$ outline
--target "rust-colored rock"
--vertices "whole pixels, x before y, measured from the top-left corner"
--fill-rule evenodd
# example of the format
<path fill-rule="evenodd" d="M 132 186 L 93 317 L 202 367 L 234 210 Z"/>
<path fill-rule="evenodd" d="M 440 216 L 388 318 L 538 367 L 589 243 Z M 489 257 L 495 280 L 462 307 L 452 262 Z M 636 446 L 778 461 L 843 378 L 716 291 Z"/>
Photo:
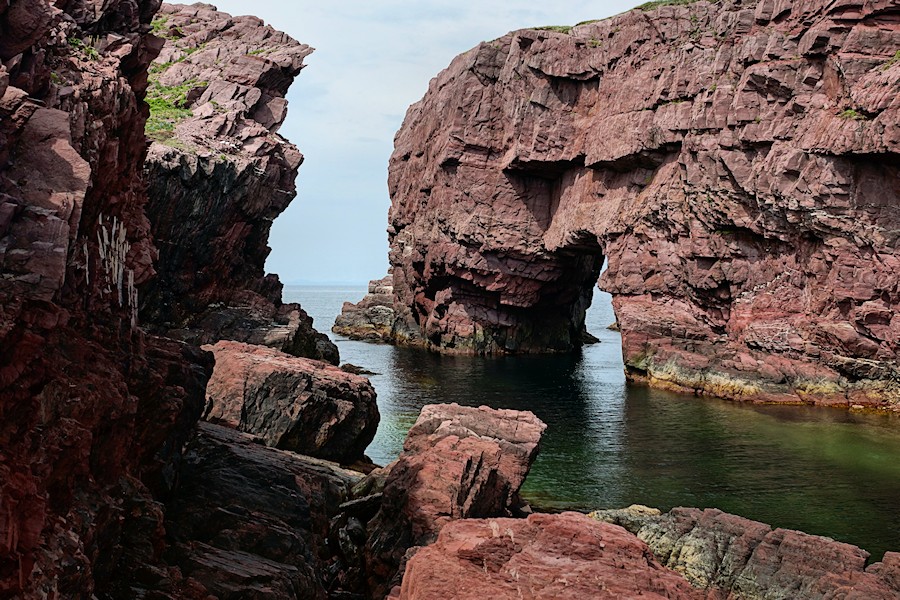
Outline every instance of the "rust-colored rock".
<path fill-rule="evenodd" d="M 661 563 L 681 574 L 696 587 L 729 599 L 760 600 L 791 597 L 812 600 L 831 598 L 890 600 L 900 597 L 900 554 L 888 552 L 882 562 L 866 568 L 867 552 L 855 546 L 791 530 L 773 529 L 768 525 L 712 509 L 677 508 L 663 515 L 640 506 L 629 509 L 591 513 L 593 518 L 623 525 L 645 542 Z"/>
<path fill-rule="evenodd" d="M 455 519 L 511 516 L 519 506 L 518 492 L 536 456 L 541 435 L 546 426 L 530 412 L 463 407 L 451 404 L 425 406 L 415 424 L 409 432 L 399 459 L 389 467 L 379 511 L 369 522 L 365 554 L 370 590 L 375 597 L 383 597 L 392 586 L 391 582 L 402 573 L 402 566 L 409 549 L 433 542 L 443 526 Z"/>
<path fill-rule="evenodd" d="M 135 321 L 137 306 L 136 288 L 152 277 L 155 249 L 144 210 L 146 195 L 141 173 L 146 147 L 141 103 L 148 65 L 159 48 L 145 33 L 159 2 L 148 0 L 126 2 L 10 0 L 0 11 L 0 236 L 0 598 L 101 597 L 122 582 L 127 587 L 140 566 L 158 559 L 163 546 L 160 501 L 171 490 L 183 444 L 202 410 L 204 389 L 212 367 L 210 355 L 177 342 L 145 335 Z"/>
<path fill-rule="evenodd" d="M 580 25 L 565 33 L 551 30 L 519 30 L 461 55 L 433 81 L 425 98 L 409 109 L 390 163 L 390 254 L 396 310 L 403 327 L 420 332 L 422 344 L 443 352 L 485 353 L 567 351 L 580 344 L 585 311 L 605 257 L 610 265 L 601 283 L 613 295 L 629 376 L 674 388 L 742 400 L 895 406 L 900 398 L 900 277 L 900 186 L 900 110 L 900 29 L 895 5 L 886 2 L 764 1 L 667 6 Z"/>
<path fill-rule="evenodd" d="M 221 600 L 263 599 L 280 600 L 326 600 L 329 585 L 327 564 L 330 555 L 326 542 L 329 520 L 349 496 L 351 487 L 362 476 L 324 461 L 266 447 L 251 436 L 208 423 L 201 423 L 198 431 L 187 447 L 180 485 L 168 508 L 166 527 L 172 548 L 168 555 L 188 579 L 196 581 Z"/>
<path fill-rule="evenodd" d="M 291 356 L 270 348 L 226 341 L 203 347 L 214 354 L 216 362 L 207 390 L 208 403 L 204 415 L 206 420 L 259 436 L 268 446 L 347 464 L 362 458 L 364 451 L 375 435 L 379 419 L 375 391 L 366 378 L 348 373 L 339 368 L 319 361 Z"/>
<path fill-rule="evenodd" d="M 400 591 L 390 597 L 402 600 L 439 600 L 450 597 L 459 600 L 478 600 L 489 598 L 498 600 L 543 599 L 675 600 L 704 599 L 706 594 L 693 588 L 683 577 L 659 564 L 644 543 L 620 527 L 594 521 L 579 513 L 564 513 L 559 515 L 536 514 L 524 519 L 467 520 L 457 521 L 444 527 L 435 543 L 418 551 L 408 562 Z"/>
<path fill-rule="evenodd" d="M 148 210 L 154 237 L 164 241 L 159 244 L 159 276 L 143 290 L 142 318 L 159 332 L 200 345 L 224 339 L 271 346 L 289 353 L 339 364 L 337 347 L 312 327 L 312 320 L 297 304 L 282 304 L 282 287 L 276 275 L 265 275 L 264 264 L 270 250 L 267 244 L 271 224 L 296 195 L 295 179 L 303 158 L 297 148 L 277 133 L 287 113 L 286 92 L 313 50 L 251 16 L 233 17 L 204 4 L 163 6 L 154 23 L 166 42 L 151 69 L 148 96 L 152 108 L 147 133 L 153 141 L 146 166 L 150 200 Z"/>

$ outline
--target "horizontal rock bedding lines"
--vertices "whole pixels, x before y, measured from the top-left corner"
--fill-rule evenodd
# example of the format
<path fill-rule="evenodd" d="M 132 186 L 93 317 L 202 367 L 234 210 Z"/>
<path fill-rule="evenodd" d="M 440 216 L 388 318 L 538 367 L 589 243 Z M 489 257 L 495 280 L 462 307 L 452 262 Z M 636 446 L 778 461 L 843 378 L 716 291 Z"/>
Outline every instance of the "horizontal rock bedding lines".
<path fill-rule="evenodd" d="M 895 407 L 900 399 L 900 338 L 898 253 L 900 63 L 894 58 L 900 43 L 897 7 L 892 2 L 765 2 L 703 2 L 640 10 L 567 30 L 522 30 L 483 44 L 459 57 L 433 80 L 425 97 L 410 108 L 396 139 L 389 172 L 392 303 L 380 303 L 395 314 L 389 338 L 449 353 L 566 352 L 581 344 L 584 314 L 604 258 L 609 266 L 600 284 L 613 295 L 628 376 L 660 386 L 740 400 Z M 368 318 L 378 336 L 389 328 Z"/>

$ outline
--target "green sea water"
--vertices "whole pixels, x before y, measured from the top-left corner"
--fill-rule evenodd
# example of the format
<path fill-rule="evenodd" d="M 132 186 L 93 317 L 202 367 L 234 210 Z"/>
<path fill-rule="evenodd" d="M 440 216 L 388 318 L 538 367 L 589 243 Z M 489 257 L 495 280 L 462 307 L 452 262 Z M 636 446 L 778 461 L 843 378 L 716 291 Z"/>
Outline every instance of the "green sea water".
<path fill-rule="evenodd" d="M 900 416 L 849 413 L 843 410 L 806 407 L 756 407 L 671 393 L 625 384 L 619 334 L 606 328 L 614 319 L 608 296 L 598 291 L 588 315 L 588 330 L 602 340 L 571 356 L 532 356 L 489 358 L 449 357 L 386 345 L 357 342 L 334 336 L 343 360 L 376 372 L 371 378 L 377 393 L 382 424 L 367 454 L 382 465 L 397 457 L 406 433 L 425 404 L 453 402 L 532 411 L 548 425 L 538 458 L 522 491 L 525 497 L 542 508 L 587 510 L 621 507 L 637 502 L 666 510 L 676 506 L 712 507 L 777 526 L 801 530 L 859 545 L 879 560 L 885 550 L 900 550 Z M 284 294 L 287 301 L 299 301 L 314 318 L 318 330 L 328 332 L 344 301 L 359 301 L 366 287 L 286 287 Z"/>

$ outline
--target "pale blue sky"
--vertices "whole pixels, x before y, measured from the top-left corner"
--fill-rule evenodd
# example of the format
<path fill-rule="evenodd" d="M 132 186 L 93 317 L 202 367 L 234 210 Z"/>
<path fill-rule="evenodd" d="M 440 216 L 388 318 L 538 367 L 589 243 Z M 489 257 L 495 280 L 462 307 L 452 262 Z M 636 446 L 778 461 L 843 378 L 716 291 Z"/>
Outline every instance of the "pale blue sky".
<path fill-rule="evenodd" d="M 476 1 L 472 0 L 345 0 L 334 2 L 299 0 L 220 0 L 212 4 L 233 15 L 253 14 L 302 42 L 317 48 L 289 93 L 290 113 L 280 133 L 296 144 L 307 158 L 298 176 L 298 196 L 273 227 L 267 271 L 279 274 L 283 282 L 362 282 L 383 276 L 387 269 L 387 214 L 390 202 L 387 190 L 387 165 L 396 132 L 409 105 L 421 99 L 430 80 L 457 55 L 486 40 L 494 39 L 516 29 L 546 25 L 571 25 L 584 20 L 606 18 L 642 3 L 634 0 L 607 1 L 561 0 L 540 3 L 515 0 Z"/>

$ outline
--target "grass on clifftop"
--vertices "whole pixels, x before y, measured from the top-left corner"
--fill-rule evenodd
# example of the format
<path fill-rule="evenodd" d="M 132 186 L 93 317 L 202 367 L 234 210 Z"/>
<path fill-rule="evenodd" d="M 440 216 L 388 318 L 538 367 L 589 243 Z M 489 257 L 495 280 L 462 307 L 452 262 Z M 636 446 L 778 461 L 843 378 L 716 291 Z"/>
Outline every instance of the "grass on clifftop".
<path fill-rule="evenodd" d="M 560 33 L 567 34 L 573 29 L 573 26 L 560 26 L 556 25 L 554 26 L 543 26 L 533 28 L 536 30 L 548 31 L 552 31 Z"/>
<path fill-rule="evenodd" d="M 643 11 L 650 11 L 664 6 L 675 5 L 688 5 L 694 3 L 699 0 L 654 0 L 635 7 L 637 9 Z"/>
<path fill-rule="evenodd" d="M 150 116 L 147 122 L 146 129 L 146 136 L 156 141 L 164 142 L 173 137 L 175 128 L 179 122 L 193 115 L 192 111 L 187 107 L 187 94 L 193 89 L 207 84 L 196 80 L 191 80 L 177 86 L 165 86 L 152 78 L 147 92 L 146 101 L 150 108 Z"/>

